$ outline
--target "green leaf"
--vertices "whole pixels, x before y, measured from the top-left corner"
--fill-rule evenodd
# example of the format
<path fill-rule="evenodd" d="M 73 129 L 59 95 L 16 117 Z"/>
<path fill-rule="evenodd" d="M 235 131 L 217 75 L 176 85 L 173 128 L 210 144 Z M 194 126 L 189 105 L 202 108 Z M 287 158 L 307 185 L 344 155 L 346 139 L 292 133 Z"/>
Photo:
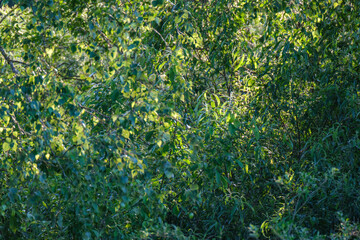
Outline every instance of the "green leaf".
<path fill-rule="evenodd" d="M 219 98 L 215 93 L 214 96 L 217 102 L 217 106 L 220 106 L 220 99 Z"/>
<path fill-rule="evenodd" d="M 167 62 L 166 61 L 162 63 L 158 66 L 158 70 L 161 71 L 163 67 Z"/>
<path fill-rule="evenodd" d="M 217 171 L 215 169 L 215 175 L 216 183 L 220 185 L 221 185 L 221 174 Z"/>
<path fill-rule="evenodd" d="M 9 151 L 10 150 L 10 146 L 9 143 L 5 142 L 4 142 L 2 146 L 4 152 Z"/>
<path fill-rule="evenodd" d="M 89 21 L 89 26 L 90 30 L 93 30 L 95 27 L 92 21 Z"/>
<path fill-rule="evenodd" d="M 71 52 L 74 53 L 76 52 L 77 48 L 75 44 L 72 44 L 71 47 Z"/>
<path fill-rule="evenodd" d="M 258 126 L 257 128 L 256 124 L 253 130 L 253 132 L 255 136 L 256 140 L 259 140 L 260 136 Z"/>
<path fill-rule="evenodd" d="M 165 174 L 167 178 L 174 178 L 174 174 L 170 171 L 169 170 L 165 170 Z"/>
<path fill-rule="evenodd" d="M 231 123 L 229 123 L 228 126 L 229 131 L 231 135 L 234 135 L 235 134 L 237 130 L 235 126 Z"/>
<path fill-rule="evenodd" d="M 175 67 L 173 67 L 170 69 L 169 76 L 170 81 L 174 81 L 175 79 L 176 72 Z"/>
<path fill-rule="evenodd" d="M 130 136 L 130 132 L 128 130 L 124 129 L 122 129 L 122 136 L 127 139 L 129 139 Z"/>

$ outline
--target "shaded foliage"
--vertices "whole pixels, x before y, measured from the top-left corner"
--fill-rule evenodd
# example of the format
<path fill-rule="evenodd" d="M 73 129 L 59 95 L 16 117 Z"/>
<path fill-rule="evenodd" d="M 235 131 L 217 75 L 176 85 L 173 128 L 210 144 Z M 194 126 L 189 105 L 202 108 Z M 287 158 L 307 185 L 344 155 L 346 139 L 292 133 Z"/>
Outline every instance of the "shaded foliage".
<path fill-rule="evenodd" d="M 360 237 L 359 153 L 360 147 L 359 24 L 360 3 L 349 0 L 327 1 L 233 1 L 222 0 L 190 1 L 55 0 L 45 1 L 2 0 L 0 4 L 0 73 L 0 236 L 4 239 L 262 239 L 354 239 Z"/>

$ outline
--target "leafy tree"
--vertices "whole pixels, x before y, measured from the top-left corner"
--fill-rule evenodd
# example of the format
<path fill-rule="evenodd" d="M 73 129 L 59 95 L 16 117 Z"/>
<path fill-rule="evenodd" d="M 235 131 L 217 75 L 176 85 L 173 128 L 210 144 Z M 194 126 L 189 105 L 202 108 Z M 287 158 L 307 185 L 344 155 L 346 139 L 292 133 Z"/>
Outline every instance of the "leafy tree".
<path fill-rule="evenodd" d="M 360 237 L 359 179 L 360 117 L 359 44 L 359 2 L 349 0 L 323 1 L 244 1 L 210 0 L 193 1 L 53 0 L 47 1 L 1 0 L 0 5 L 0 72 L 0 236 L 4 239 L 248 239 L 349 239 Z"/>

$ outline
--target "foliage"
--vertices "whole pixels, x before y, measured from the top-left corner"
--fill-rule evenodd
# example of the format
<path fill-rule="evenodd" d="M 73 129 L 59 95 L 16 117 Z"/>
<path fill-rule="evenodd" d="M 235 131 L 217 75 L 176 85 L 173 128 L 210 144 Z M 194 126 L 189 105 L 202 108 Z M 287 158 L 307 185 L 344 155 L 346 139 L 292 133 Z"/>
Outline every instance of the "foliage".
<path fill-rule="evenodd" d="M 0 5 L 0 108 L 0 235 L 2 239 L 281 239 L 354 239 L 360 237 L 359 174 L 360 160 L 360 83 L 359 79 L 360 37 L 360 2 L 352 0 L 302 1 L 188 0 L 166 1 L 114 0 L 1 0 Z"/>

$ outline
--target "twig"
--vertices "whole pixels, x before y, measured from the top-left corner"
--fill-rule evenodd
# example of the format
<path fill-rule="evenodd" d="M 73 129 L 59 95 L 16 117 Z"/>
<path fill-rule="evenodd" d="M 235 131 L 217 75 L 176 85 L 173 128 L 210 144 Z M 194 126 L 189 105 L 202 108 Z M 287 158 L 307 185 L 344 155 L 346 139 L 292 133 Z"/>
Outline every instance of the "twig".
<path fill-rule="evenodd" d="M 101 29 L 99 23 L 98 25 L 94 19 L 93 22 L 94 25 L 97 29 L 98 34 L 100 34 L 100 35 L 107 43 L 109 48 L 112 48 L 114 46 L 116 47 L 119 54 L 123 54 L 123 52 L 121 51 L 119 46 L 109 39 L 106 35 Z M 121 25 L 116 18 L 115 18 L 111 15 L 109 13 L 109 16 L 113 18 L 119 25 Z"/>
<path fill-rule="evenodd" d="M 17 120 L 13 114 L 10 114 L 8 111 L 8 113 L 15 124 L 16 124 L 20 131 L 22 135 L 29 135 L 31 134 L 27 132 L 22 128 Z"/>
<path fill-rule="evenodd" d="M 152 28 L 161 38 L 164 42 L 167 47 L 170 46 L 168 44 L 163 37 L 156 29 Z"/>
<path fill-rule="evenodd" d="M 80 108 L 81 108 L 94 115 L 96 115 L 93 113 L 96 113 L 103 117 L 108 118 L 106 119 L 110 119 L 110 116 L 103 114 L 96 110 L 91 108 L 86 107 L 81 104 L 78 104 Z"/>
<path fill-rule="evenodd" d="M 21 64 L 26 66 L 30 66 L 30 64 L 27 64 L 27 63 L 15 60 L 11 60 L 11 62 Z"/>
<path fill-rule="evenodd" d="M 13 64 L 13 62 L 6 53 L 2 46 L 0 46 L 0 51 L 3 56 L 7 62 L 10 66 L 14 74 L 15 73 L 16 75 L 20 73 L 16 70 L 16 69 Z"/>
<path fill-rule="evenodd" d="M 93 21 L 94 24 L 97 28 L 97 31 L 107 43 L 109 48 L 113 47 L 114 44 L 112 42 L 105 34 L 98 26 L 95 25 L 98 25 L 94 22 L 96 21 Z M 117 45 L 116 47 L 119 49 L 119 48 Z"/>
<path fill-rule="evenodd" d="M 231 102 L 231 96 L 232 88 L 231 84 L 232 85 L 229 81 L 226 75 L 226 72 L 224 67 L 223 72 L 223 76 L 225 80 L 226 84 L 227 91 L 228 93 L 229 99 Z"/>
<path fill-rule="evenodd" d="M 1 24 L 6 18 L 7 17 L 18 7 L 16 5 L 14 8 L 9 11 L 6 15 L 1 18 L 0 23 Z"/>
<path fill-rule="evenodd" d="M 68 148 L 68 149 L 64 151 L 62 155 L 59 157 L 62 158 L 66 155 L 67 151 L 68 152 L 74 148 L 77 147 L 82 146 L 78 144 L 77 145 L 73 145 Z"/>
<path fill-rule="evenodd" d="M 66 76 L 62 74 L 58 73 L 60 72 L 55 72 L 55 74 L 63 78 L 64 79 L 73 80 L 80 81 L 84 81 L 87 80 L 79 77 L 80 76 L 69 77 L 71 76 Z M 56 71 L 58 70 L 54 68 Z"/>
<path fill-rule="evenodd" d="M 166 1 L 170 3 L 174 6 L 176 6 L 176 4 L 175 4 L 169 0 Z"/>

